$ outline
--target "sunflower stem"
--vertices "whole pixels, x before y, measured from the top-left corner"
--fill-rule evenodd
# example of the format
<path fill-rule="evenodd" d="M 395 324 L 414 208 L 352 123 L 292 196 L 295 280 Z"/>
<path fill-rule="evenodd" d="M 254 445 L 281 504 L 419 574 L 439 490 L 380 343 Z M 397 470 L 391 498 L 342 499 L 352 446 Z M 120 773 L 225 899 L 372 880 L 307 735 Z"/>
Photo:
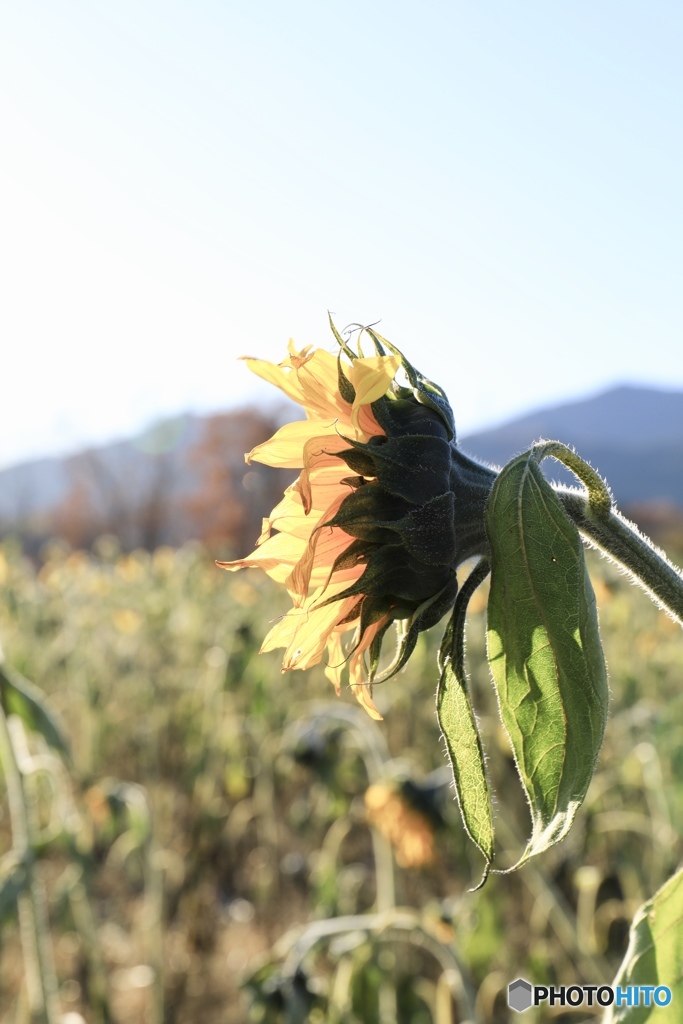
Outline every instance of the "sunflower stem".
<path fill-rule="evenodd" d="M 496 469 L 481 463 L 466 454 L 454 444 L 451 444 L 451 487 L 456 497 L 455 504 L 455 527 L 456 531 L 458 566 L 474 557 L 486 556 L 489 552 L 489 545 L 485 527 L 484 513 L 487 501 L 498 473 Z"/>
<path fill-rule="evenodd" d="M 635 524 L 629 521 L 614 507 L 606 514 L 596 510 L 586 495 L 557 486 L 556 490 L 567 513 L 590 544 L 624 569 L 633 581 L 641 585 L 659 607 L 667 611 L 679 624 L 683 625 L 683 574 L 651 540 L 640 532 Z"/>
<path fill-rule="evenodd" d="M 541 456 L 552 455 L 569 465 L 581 478 L 587 489 L 583 492 L 560 485 L 552 485 L 567 513 L 590 546 L 595 547 L 624 570 L 632 580 L 644 589 L 657 605 L 683 626 L 683 572 L 670 561 L 666 555 L 610 502 L 609 491 L 601 478 L 569 449 L 556 443 L 547 443 L 538 449 Z M 474 556 L 488 556 L 489 548 L 484 526 L 484 511 L 491 489 L 499 471 L 478 462 L 452 445 L 452 460 L 456 495 L 456 524 L 459 564 Z"/>

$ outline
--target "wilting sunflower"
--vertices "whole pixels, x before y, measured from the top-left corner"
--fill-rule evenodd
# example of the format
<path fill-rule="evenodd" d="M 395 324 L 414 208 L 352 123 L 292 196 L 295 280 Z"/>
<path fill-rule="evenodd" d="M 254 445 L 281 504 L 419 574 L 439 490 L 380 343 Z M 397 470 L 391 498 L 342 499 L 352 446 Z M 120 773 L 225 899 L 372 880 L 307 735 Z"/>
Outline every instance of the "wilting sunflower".
<path fill-rule="evenodd" d="M 354 351 L 332 327 L 340 349 L 337 357 L 322 349 L 298 349 L 290 342 L 288 356 L 280 365 L 248 358 L 249 369 L 275 385 L 305 409 L 307 419 L 286 424 L 268 441 L 251 450 L 245 460 L 302 471 L 265 522 L 254 553 L 243 559 L 217 563 L 228 571 L 257 566 L 288 589 L 294 606 L 268 633 L 261 651 L 285 647 L 283 670 L 307 668 L 326 658 L 326 674 L 339 693 L 345 671 L 357 698 L 373 718 L 381 717 L 371 698 L 371 683 L 388 678 L 406 663 L 420 632 L 437 623 L 453 605 L 457 592 L 456 567 L 486 548 L 482 511 L 496 473 L 470 460 L 457 448 L 452 411 L 443 391 L 416 371 L 392 345 L 368 327 L 364 329 L 376 352 L 369 357 Z M 396 624 L 399 642 L 394 662 L 377 677 L 382 640 L 392 623 Z"/>
<path fill-rule="evenodd" d="M 380 782 L 372 785 L 366 790 L 364 798 L 367 820 L 379 830 L 395 849 L 397 862 L 401 867 L 414 868 L 431 864 L 434 857 L 434 829 L 432 824 L 423 814 L 411 807 L 402 794 L 399 787 Z"/>

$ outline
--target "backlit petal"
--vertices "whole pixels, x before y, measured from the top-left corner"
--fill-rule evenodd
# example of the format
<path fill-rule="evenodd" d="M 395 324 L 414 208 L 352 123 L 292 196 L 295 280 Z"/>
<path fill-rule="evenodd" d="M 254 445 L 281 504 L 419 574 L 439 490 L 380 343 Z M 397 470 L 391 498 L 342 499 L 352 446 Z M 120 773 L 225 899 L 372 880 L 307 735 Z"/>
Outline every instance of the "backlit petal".
<path fill-rule="evenodd" d="M 304 396 L 304 403 L 310 415 L 323 419 L 330 417 L 339 418 L 343 421 L 349 421 L 350 405 L 342 399 L 338 387 L 338 369 L 336 357 L 324 350 L 316 349 L 312 356 L 298 371 L 298 384 L 301 388 Z"/>
<path fill-rule="evenodd" d="M 306 543 L 302 540 L 283 533 L 278 533 L 266 541 L 249 556 L 245 558 L 227 562 L 217 562 L 218 566 L 229 571 L 235 571 L 242 568 L 259 568 L 265 571 L 271 578 L 280 583 L 284 583 L 291 573 L 294 566 L 302 556 L 306 548 Z"/>
<path fill-rule="evenodd" d="M 337 453 L 348 447 L 348 442 L 339 433 L 335 432 L 330 434 L 311 437 L 305 442 L 303 450 L 303 470 L 298 482 L 295 486 L 302 496 L 304 507 L 309 511 L 313 503 L 312 488 L 312 474 L 326 468 L 332 468 L 338 480 L 344 475 L 348 475 L 345 464 L 338 458 Z"/>
<path fill-rule="evenodd" d="M 327 655 L 327 664 L 324 671 L 326 676 L 334 685 L 338 697 L 341 691 L 342 674 L 346 666 L 346 660 L 342 643 L 342 639 L 340 634 L 336 632 L 332 632 L 328 638 L 326 645 Z"/>
<path fill-rule="evenodd" d="M 302 349 L 298 350 L 293 339 L 289 338 L 288 349 L 289 355 L 285 362 L 298 370 L 302 366 L 313 356 L 312 346 L 306 346 Z"/>
<path fill-rule="evenodd" d="M 296 374 L 293 369 L 264 360 L 247 357 L 243 357 L 249 369 L 258 376 L 279 388 L 290 398 L 300 404 L 304 404 L 304 394 Z"/>
<path fill-rule="evenodd" d="M 257 545 L 269 536 L 272 529 L 295 536 L 308 542 L 312 530 L 318 523 L 322 514 L 322 510 L 315 510 L 310 514 L 306 514 L 303 505 L 303 501 L 295 483 L 285 490 L 283 498 L 264 521 L 263 531 Z"/>
<path fill-rule="evenodd" d="M 356 359 L 348 369 L 347 374 L 356 392 L 351 419 L 352 425 L 358 430 L 360 410 L 362 406 L 368 405 L 382 397 L 387 392 L 388 388 L 401 364 L 399 356 L 390 355 Z"/>
<path fill-rule="evenodd" d="M 366 629 L 356 649 L 349 660 L 349 681 L 357 700 L 361 704 L 371 717 L 377 720 L 382 720 L 382 716 L 374 704 L 371 694 L 371 688 L 366 682 L 363 676 L 364 655 L 379 631 L 388 622 L 388 616 L 385 616 Z"/>
<path fill-rule="evenodd" d="M 353 415 L 355 419 L 355 429 L 357 433 L 356 440 L 367 441 L 370 437 L 384 435 L 385 431 L 379 426 L 369 405 L 362 405 L 353 411 Z"/>
<path fill-rule="evenodd" d="M 245 458 L 248 463 L 254 461 L 280 468 L 303 468 L 303 451 L 305 442 L 321 434 L 321 429 L 325 426 L 318 421 L 303 420 L 288 423 L 280 428 L 271 439 L 255 447 Z"/>
<path fill-rule="evenodd" d="M 352 538 L 338 530 L 321 525 L 312 530 L 307 546 L 286 582 L 289 592 L 296 596 L 295 604 L 300 605 L 308 594 L 311 572 L 315 563 L 326 565 L 325 582 L 331 571 L 335 558 L 352 542 Z M 344 494 L 338 494 L 320 519 L 323 524 L 336 515 L 344 498 Z M 316 558 L 317 548 L 324 535 L 321 554 Z"/>
<path fill-rule="evenodd" d="M 320 661 L 330 632 L 336 623 L 347 614 L 355 604 L 355 598 L 348 598 L 338 603 L 320 605 L 319 601 L 327 599 L 345 588 L 346 584 L 341 581 L 332 585 L 324 591 L 320 588 L 308 599 L 302 608 L 290 611 L 288 615 L 296 619 L 296 628 L 285 653 L 282 670 L 297 668 L 304 669 Z"/>
<path fill-rule="evenodd" d="M 300 595 L 295 603 L 300 604 L 312 587 L 324 586 L 329 580 L 334 562 L 352 543 L 353 539 L 339 528 L 321 525 L 312 536 L 305 551 L 286 582 L 288 589 L 291 593 Z M 335 573 L 334 580 L 350 582 L 360 576 L 365 567 L 361 565 L 345 571 Z M 323 516 L 323 523 L 333 517 L 341 504 L 340 500 Z"/>

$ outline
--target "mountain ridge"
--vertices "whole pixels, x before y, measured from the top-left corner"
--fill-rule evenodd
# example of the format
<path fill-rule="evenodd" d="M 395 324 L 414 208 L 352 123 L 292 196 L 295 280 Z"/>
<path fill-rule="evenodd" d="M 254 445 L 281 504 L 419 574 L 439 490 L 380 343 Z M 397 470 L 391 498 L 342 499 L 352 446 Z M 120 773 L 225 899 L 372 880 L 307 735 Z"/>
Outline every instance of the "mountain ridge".
<path fill-rule="evenodd" d="M 665 501 L 683 507 L 683 392 L 632 385 L 620 385 L 584 399 L 539 408 L 491 429 L 468 434 L 460 442 L 466 452 L 492 465 L 502 465 L 540 439 L 558 440 L 572 447 L 607 480 L 619 504 L 626 505 L 637 502 Z M 576 483 L 575 477 L 556 463 L 552 463 L 547 475 L 564 483 Z"/>

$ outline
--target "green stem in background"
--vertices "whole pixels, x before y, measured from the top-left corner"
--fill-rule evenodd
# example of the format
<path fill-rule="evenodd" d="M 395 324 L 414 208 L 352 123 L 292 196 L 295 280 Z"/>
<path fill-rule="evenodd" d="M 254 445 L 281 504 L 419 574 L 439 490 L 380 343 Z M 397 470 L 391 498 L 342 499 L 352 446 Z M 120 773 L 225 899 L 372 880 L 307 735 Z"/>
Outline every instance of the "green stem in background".
<path fill-rule="evenodd" d="M 311 723 L 327 719 L 338 721 L 350 732 L 365 767 L 369 784 L 373 784 L 382 778 L 385 764 L 390 760 L 390 754 L 380 734 L 373 728 L 364 712 L 357 713 L 356 709 L 324 702 L 316 705 L 312 715 L 295 723 L 297 732 Z M 385 912 L 396 906 L 395 880 L 393 854 L 390 843 L 376 828 L 370 827 L 375 863 L 376 893 L 376 908 L 378 912 Z M 294 742 L 287 731 L 282 740 L 282 748 Z"/>
<path fill-rule="evenodd" d="M 87 886 L 87 870 L 89 866 L 84 858 L 81 866 L 76 863 L 71 865 L 64 879 L 75 926 L 82 939 L 88 969 L 87 1004 L 90 1011 L 93 1015 L 94 1024 L 113 1024 L 109 1005 L 107 975 L 100 951 L 95 920 Z"/>
<path fill-rule="evenodd" d="M 148 958 L 154 974 L 149 1015 L 150 1024 L 164 1024 L 164 938 L 163 923 L 164 879 L 162 863 L 162 852 L 152 837 L 146 852 L 145 877 L 146 902 L 147 906 Z"/>
<path fill-rule="evenodd" d="M 405 943 L 420 948 L 433 957 L 439 965 L 450 993 L 457 1004 L 460 1014 L 457 1019 L 464 1024 L 476 1024 L 476 1018 L 472 985 L 468 972 L 454 944 L 446 946 L 429 931 L 418 913 L 411 908 L 396 907 L 384 912 L 343 916 L 313 922 L 297 934 L 286 956 L 282 970 L 283 978 L 293 979 L 306 958 L 317 945 L 343 934 L 364 933 L 374 942 Z"/>
<path fill-rule="evenodd" d="M 24 865 L 26 879 L 24 888 L 18 898 L 19 925 L 24 958 L 31 1024 L 57 1024 L 57 985 L 49 946 L 50 938 L 45 892 L 37 872 L 32 846 L 28 804 L 23 775 L 19 764 L 5 712 L 0 700 L 0 760 L 5 778 L 12 831 L 13 851 L 20 863 Z"/>

